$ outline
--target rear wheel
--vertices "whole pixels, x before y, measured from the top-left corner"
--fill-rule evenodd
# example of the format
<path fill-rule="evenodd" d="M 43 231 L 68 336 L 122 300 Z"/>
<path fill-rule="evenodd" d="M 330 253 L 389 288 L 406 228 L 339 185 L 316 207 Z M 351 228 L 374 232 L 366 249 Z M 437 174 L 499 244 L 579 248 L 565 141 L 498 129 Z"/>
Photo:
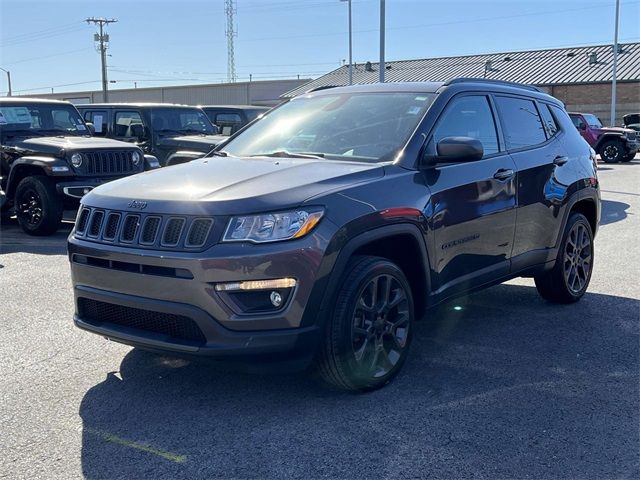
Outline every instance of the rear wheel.
<path fill-rule="evenodd" d="M 589 284 L 593 267 L 594 250 L 593 245 L 593 236 L 589 222 L 584 215 L 577 213 L 572 213 L 566 226 L 562 242 L 554 268 L 548 272 L 534 278 L 538 292 L 544 299 L 556 303 L 572 303 L 578 301 L 585 293 Z"/>
<path fill-rule="evenodd" d="M 599 153 L 602 159 L 606 163 L 616 163 L 622 160 L 624 155 L 624 147 L 621 141 L 616 139 L 605 141 L 602 145 Z"/>
<path fill-rule="evenodd" d="M 49 178 L 45 176 L 33 176 L 22 179 L 16 188 L 15 199 L 15 211 L 19 224 L 26 233 L 38 236 L 49 235 L 56 232 L 62 220 L 63 212 L 63 201 L 56 192 L 55 183 Z"/>
<path fill-rule="evenodd" d="M 414 317 L 413 301 L 408 281 L 400 268 L 388 260 L 377 257 L 361 256 L 350 261 L 342 278 L 332 317 L 328 319 L 322 345 L 316 363 L 318 372 L 324 381 L 333 386 L 348 391 L 364 391 L 376 389 L 388 383 L 400 370 L 407 356 L 411 340 Z"/>

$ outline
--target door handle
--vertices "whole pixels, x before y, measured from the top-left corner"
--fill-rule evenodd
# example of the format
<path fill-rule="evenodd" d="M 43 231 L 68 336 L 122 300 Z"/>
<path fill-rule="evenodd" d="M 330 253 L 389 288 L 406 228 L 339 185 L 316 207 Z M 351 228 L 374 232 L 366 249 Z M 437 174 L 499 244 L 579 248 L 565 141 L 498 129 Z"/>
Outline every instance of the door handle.
<path fill-rule="evenodd" d="M 506 180 L 514 176 L 515 172 L 511 169 L 500 169 L 494 173 L 493 178 L 499 180 Z"/>
<path fill-rule="evenodd" d="M 567 163 L 568 161 L 568 157 L 564 156 L 557 156 L 553 161 L 554 164 L 558 166 L 561 166 Z"/>

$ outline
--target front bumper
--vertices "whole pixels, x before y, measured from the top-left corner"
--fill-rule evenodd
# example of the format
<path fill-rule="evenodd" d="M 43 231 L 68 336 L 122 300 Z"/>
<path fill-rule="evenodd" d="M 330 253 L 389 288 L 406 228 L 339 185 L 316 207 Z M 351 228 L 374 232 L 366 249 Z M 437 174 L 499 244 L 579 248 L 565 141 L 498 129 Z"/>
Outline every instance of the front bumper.
<path fill-rule="evenodd" d="M 307 305 L 313 289 L 320 275 L 320 267 L 327 244 L 334 232 L 331 222 L 325 222 L 303 239 L 266 245 L 236 244 L 217 244 L 203 252 L 180 252 L 154 251 L 120 247 L 78 239 L 71 233 L 68 246 L 76 308 L 74 320 L 78 327 L 126 344 L 161 351 L 220 357 L 255 356 L 265 354 L 287 353 L 293 356 L 308 356 L 313 354 L 319 338 L 319 321 L 302 326 L 301 322 L 306 309 L 315 307 Z M 239 313 L 214 286 L 219 283 L 272 279 L 286 277 L 297 279 L 297 284 L 280 310 L 267 313 Z M 185 323 L 192 323 L 196 336 L 174 334 L 174 328 L 183 328 Z M 88 314 L 86 305 L 97 306 L 112 317 Z M 112 315 L 133 315 L 136 319 L 124 321 Z M 169 322 L 164 325 L 148 325 L 143 323 Z"/>

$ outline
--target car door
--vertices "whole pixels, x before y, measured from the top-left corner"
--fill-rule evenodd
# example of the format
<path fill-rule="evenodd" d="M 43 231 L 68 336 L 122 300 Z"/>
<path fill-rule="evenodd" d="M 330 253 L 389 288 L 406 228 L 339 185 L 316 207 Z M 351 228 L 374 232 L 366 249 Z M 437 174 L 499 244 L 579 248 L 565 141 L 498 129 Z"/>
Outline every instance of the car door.
<path fill-rule="evenodd" d="M 531 265 L 545 262 L 550 251 L 555 245 L 558 232 L 558 214 L 567 190 L 567 185 L 564 185 L 562 171 L 570 167 L 565 166 L 569 161 L 565 146 L 560 138 L 560 131 L 547 105 L 526 97 L 495 95 L 495 101 L 503 130 L 506 147 L 516 165 L 518 186 L 518 209 L 514 243 L 512 254 L 512 269 L 516 271 Z"/>
<path fill-rule="evenodd" d="M 433 282 L 435 296 L 449 296 L 504 276 L 509 272 L 509 262 L 515 227 L 516 188 L 515 163 L 502 147 L 495 116 L 489 96 L 484 94 L 464 94 L 455 97 L 450 101 L 437 122 L 427 143 L 427 153 L 430 149 L 435 153 L 437 142 L 446 137 L 461 136 L 479 139 L 483 146 L 485 156 L 480 160 L 437 165 L 423 173 L 430 192 L 431 227 L 434 239 L 435 264 L 432 268 L 436 277 Z"/>

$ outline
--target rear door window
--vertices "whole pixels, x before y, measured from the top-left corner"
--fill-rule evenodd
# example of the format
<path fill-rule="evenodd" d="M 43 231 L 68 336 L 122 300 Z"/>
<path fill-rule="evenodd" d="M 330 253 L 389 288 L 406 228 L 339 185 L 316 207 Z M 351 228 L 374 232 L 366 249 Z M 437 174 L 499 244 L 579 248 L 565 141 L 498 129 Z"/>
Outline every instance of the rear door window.
<path fill-rule="evenodd" d="M 497 133 L 494 118 L 487 97 L 479 95 L 466 95 L 454 99 L 440 118 L 434 131 L 432 144 L 434 148 L 440 140 L 447 137 L 458 136 L 470 137 L 478 140 L 482 143 L 485 156 L 499 152 Z"/>
<path fill-rule="evenodd" d="M 220 134 L 225 135 L 230 135 L 239 129 L 242 125 L 242 120 L 241 116 L 237 113 L 218 113 L 216 116 L 216 120 L 214 123 L 218 126 L 220 130 Z"/>
<path fill-rule="evenodd" d="M 524 98 L 496 96 L 496 102 L 500 116 L 505 138 L 507 149 L 512 150 L 536 146 L 546 141 L 545 129 L 534 102 Z"/>
<path fill-rule="evenodd" d="M 140 113 L 136 111 L 118 111 L 115 113 L 114 130 L 114 136 L 121 138 L 136 138 L 131 127 L 134 125 L 143 125 L 143 122 Z"/>

